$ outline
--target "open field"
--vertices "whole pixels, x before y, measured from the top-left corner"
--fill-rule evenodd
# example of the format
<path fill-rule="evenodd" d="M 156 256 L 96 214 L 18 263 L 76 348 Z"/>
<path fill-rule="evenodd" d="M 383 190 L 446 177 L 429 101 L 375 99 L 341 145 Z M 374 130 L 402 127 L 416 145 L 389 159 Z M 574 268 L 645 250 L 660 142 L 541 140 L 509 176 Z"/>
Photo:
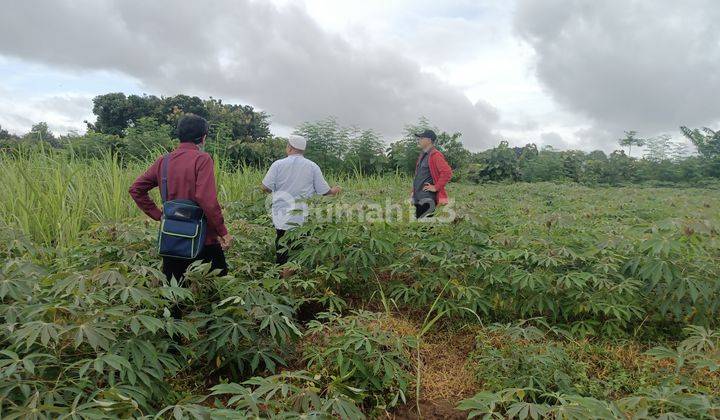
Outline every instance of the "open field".
<path fill-rule="evenodd" d="M 126 192 L 131 181 L 145 166 L 144 162 L 125 166 L 109 158 L 87 161 L 36 155 L 24 158 L 0 157 L 5 187 L 0 203 L 0 418 L 57 418 L 148 417 L 203 418 L 284 417 L 415 417 L 419 408 L 423 417 L 589 418 L 720 418 L 720 214 L 720 192 L 714 188 L 585 187 L 576 183 L 450 184 L 452 220 L 420 224 L 407 218 L 409 179 L 399 176 L 334 179 L 346 190 L 337 200 L 323 199 L 314 202 L 319 219 L 295 231 L 302 245 L 291 262 L 299 271 L 283 281 L 273 261 L 274 232 L 258 185 L 263 173 L 257 170 L 229 171 L 218 167 L 220 198 L 236 243 L 228 254 L 231 274 L 220 278 L 196 266 L 184 285 L 165 283 L 154 248 L 157 225 L 141 215 Z M 187 315 L 178 321 L 168 311 L 180 304 Z"/>

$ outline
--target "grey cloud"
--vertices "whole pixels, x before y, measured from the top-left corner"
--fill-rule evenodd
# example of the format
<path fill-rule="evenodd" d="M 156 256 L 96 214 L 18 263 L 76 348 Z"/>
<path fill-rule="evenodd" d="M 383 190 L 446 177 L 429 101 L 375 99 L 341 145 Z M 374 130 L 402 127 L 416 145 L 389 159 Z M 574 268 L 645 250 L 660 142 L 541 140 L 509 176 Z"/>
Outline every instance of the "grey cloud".
<path fill-rule="evenodd" d="M 536 130 L 540 128 L 539 122 L 525 115 L 518 115 L 516 119 L 510 120 L 501 120 L 497 127 L 507 130 L 527 131 Z"/>
<path fill-rule="evenodd" d="M 148 2 L 132 1 L 48 1 L 10 2 L 0 17 L 0 54 L 81 70 L 90 69 L 115 70 L 136 78 L 152 93 L 210 95 L 226 99 L 246 101 L 271 113 L 278 124 L 289 125 L 333 115 L 345 124 L 356 124 L 390 135 L 399 133 L 404 125 L 424 115 L 444 130 L 463 132 L 466 146 L 476 148 L 492 144 L 491 131 L 498 118 L 496 110 L 485 102 L 471 103 L 462 92 L 421 71 L 417 64 L 392 51 L 375 47 L 355 48 L 340 37 L 323 31 L 303 8 L 293 5 L 277 8 L 268 2 L 253 1 L 173 2 L 169 0 Z M 42 28 L 30 32 L 26 28 Z"/>
<path fill-rule="evenodd" d="M 546 145 L 552 146 L 554 149 L 558 149 L 565 150 L 570 148 L 569 143 L 564 140 L 561 135 L 555 132 L 545 132 L 540 134 L 540 142 L 543 146 Z"/>
<path fill-rule="evenodd" d="M 65 134 L 71 131 L 78 131 L 84 128 L 83 120 L 92 118 L 91 109 L 92 105 L 91 98 L 85 96 L 71 95 L 47 96 L 32 98 L 19 98 L 6 91 L 5 95 L 0 96 L 0 126 L 16 134 L 23 134 L 29 131 L 32 125 L 40 121 L 46 122 L 53 133 L 58 134 Z"/>
<path fill-rule="evenodd" d="M 623 137 L 623 132 L 620 130 L 610 130 L 595 126 L 587 128 L 583 128 L 575 131 L 575 136 L 579 141 L 575 146 L 575 148 L 586 151 L 601 150 L 607 153 L 610 153 L 615 150 L 621 149 L 618 143 L 619 138 Z"/>
<path fill-rule="evenodd" d="M 633 1 L 619 0 L 593 1 L 575 0 L 520 0 L 516 11 L 514 31 L 534 48 L 537 58 L 537 77 L 560 105 L 588 117 L 598 126 L 593 134 L 600 136 L 592 142 L 602 141 L 606 148 L 625 130 L 636 129 L 649 136 L 664 131 L 676 131 L 679 125 L 697 126 L 711 124 L 720 120 L 720 39 L 717 23 L 720 19 L 720 3 L 715 0 L 637 0 Z"/>
<path fill-rule="evenodd" d="M 14 134 L 23 134 L 28 131 L 29 127 L 31 127 L 34 122 L 25 116 L 17 113 L 13 111 L 12 107 L 7 107 L 2 103 L 0 101 L 0 127 Z"/>
<path fill-rule="evenodd" d="M 36 106 L 49 109 L 68 116 L 68 118 L 88 117 L 91 113 L 90 109 L 92 106 L 91 98 L 84 96 L 77 96 L 67 95 L 65 96 L 54 96 L 43 98 L 37 101 Z"/>

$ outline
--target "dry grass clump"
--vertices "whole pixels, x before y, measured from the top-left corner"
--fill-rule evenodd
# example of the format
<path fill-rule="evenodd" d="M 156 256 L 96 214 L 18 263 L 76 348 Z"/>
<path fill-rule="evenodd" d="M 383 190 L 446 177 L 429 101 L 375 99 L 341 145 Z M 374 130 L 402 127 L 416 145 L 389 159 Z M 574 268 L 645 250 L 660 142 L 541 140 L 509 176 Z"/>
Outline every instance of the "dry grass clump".
<path fill-rule="evenodd" d="M 421 397 L 423 401 L 439 403 L 450 403 L 454 406 L 457 402 L 472 395 L 478 391 L 478 385 L 473 375 L 473 371 L 467 365 L 467 357 L 474 350 L 476 331 L 464 330 L 459 332 L 437 332 L 424 336 L 420 346 L 421 364 Z M 393 314 L 389 317 L 382 317 L 380 328 L 390 331 L 401 336 L 416 336 L 420 328 L 416 321 Z"/>
<path fill-rule="evenodd" d="M 475 394 L 478 390 L 478 384 L 471 369 L 467 366 L 468 355 L 474 350 L 475 334 L 468 332 L 449 334 L 439 334 L 428 336 L 421 346 L 422 372 L 421 378 L 422 396 L 429 401 L 449 401 L 455 404 L 461 400 Z"/>

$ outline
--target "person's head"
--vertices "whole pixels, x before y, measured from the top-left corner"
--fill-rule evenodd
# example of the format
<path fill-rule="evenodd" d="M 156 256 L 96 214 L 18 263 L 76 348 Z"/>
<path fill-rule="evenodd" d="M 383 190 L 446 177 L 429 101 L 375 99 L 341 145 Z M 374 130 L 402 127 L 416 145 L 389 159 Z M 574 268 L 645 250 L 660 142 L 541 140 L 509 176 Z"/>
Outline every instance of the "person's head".
<path fill-rule="evenodd" d="M 177 135 L 181 142 L 186 143 L 203 144 L 206 138 L 209 127 L 208 121 L 203 118 L 194 114 L 188 113 L 181 117 L 177 125 Z"/>
<path fill-rule="evenodd" d="M 307 141 L 305 137 L 300 136 L 296 135 L 292 135 L 288 137 L 288 142 L 286 146 L 286 152 L 288 155 L 295 154 L 303 154 L 305 150 L 307 145 Z"/>
<path fill-rule="evenodd" d="M 429 129 L 417 134 L 416 132 L 415 137 L 417 138 L 419 147 L 424 150 L 431 148 L 434 144 L 436 140 L 436 135 L 434 131 Z"/>

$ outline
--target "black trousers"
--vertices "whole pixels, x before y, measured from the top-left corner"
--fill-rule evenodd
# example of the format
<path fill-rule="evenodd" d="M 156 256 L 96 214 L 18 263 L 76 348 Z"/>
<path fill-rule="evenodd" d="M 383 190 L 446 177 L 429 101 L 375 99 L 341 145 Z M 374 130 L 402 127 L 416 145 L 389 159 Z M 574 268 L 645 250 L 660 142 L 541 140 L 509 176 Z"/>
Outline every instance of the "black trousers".
<path fill-rule="evenodd" d="M 435 206 L 434 202 L 427 202 L 420 204 L 415 204 L 415 210 L 416 208 L 415 214 L 416 220 L 424 217 L 432 217 L 435 210 Z"/>
<path fill-rule="evenodd" d="M 276 229 L 276 237 L 275 241 L 276 255 L 276 262 L 278 265 L 282 265 L 286 263 L 289 259 L 289 251 L 296 251 L 300 248 L 300 244 L 293 239 L 287 238 L 285 246 L 280 244 L 280 239 L 286 234 L 287 230 Z M 301 238 L 305 238 L 305 235 L 301 233 Z"/>
<path fill-rule="evenodd" d="M 280 246 L 280 239 L 284 236 L 287 231 L 280 229 L 276 229 L 275 250 L 276 248 L 276 263 L 279 265 L 283 265 L 288 261 L 289 255 L 289 249 L 292 245 L 289 240 L 287 244 L 287 248 Z"/>
<path fill-rule="evenodd" d="M 212 270 L 221 269 L 221 275 L 226 275 L 228 271 L 228 267 L 226 261 L 224 252 L 219 244 L 213 244 L 211 245 L 205 245 L 203 249 L 195 260 L 174 258 L 172 257 L 163 257 L 163 266 L 162 270 L 169 282 L 173 276 L 181 283 L 184 278 L 185 272 L 190 265 L 195 261 L 200 260 L 204 263 L 211 263 Z"/>

